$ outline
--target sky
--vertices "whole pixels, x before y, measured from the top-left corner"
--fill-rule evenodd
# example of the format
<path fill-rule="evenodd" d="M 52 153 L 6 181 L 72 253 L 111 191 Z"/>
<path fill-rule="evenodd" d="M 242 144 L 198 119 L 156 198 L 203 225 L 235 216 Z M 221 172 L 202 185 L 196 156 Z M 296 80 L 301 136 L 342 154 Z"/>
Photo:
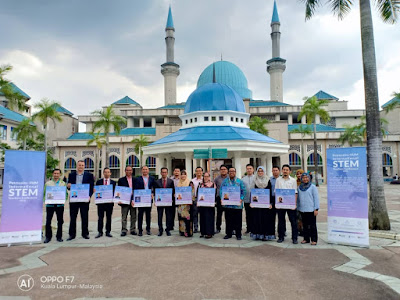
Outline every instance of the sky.
<path fill-rule="evenodd" d="M 45 97 L 57 101 L 76 115 L 86 115 L 127 95 L 146 108 L 156 108 L 164 105 L 164 88 L 160 65 L 165 62 L 165 29 L 169 5 L 171 5 L 175 31 L 175 62 L 180 65 L 180 75 L 177 80 L 177 102 L 184 102 L 195 89 L 198 78 L 203 70 L 211 63 L 221 59 L 234 63 L 245 73 L 254 99 L 269 100 L 269 76 L 266 70 L 266 61 L 272 57 L 270 26 L 273 8 L 273 0 L 201 0 L 112 0 L 71 0 L 67 1 L 55 0 L 0 0 L 0 65 L 10 64 L 14 69 L 6 76 L 31 96 L 30 105 Z M 287 60 L 283 76 L 284 102 L 291 104 L 301 104 L 303 97 L 312 95 L 321 90 L 349 102 L 349 109 L 364 109 L 364 99 L 358 0 L 354 5 L 352 11 L 341 21 L 331 13 L 329 6 L 320 6 L 314 17 L 306 23 L 304 4 L 297 0 L 277 0 L 281 27 L 281 57 Z M 390 25 L 382 22 L 375 9 L 373 13 L 380 105 L 392 99 L 392 93 L 400 90 L 400 24 Z"/>

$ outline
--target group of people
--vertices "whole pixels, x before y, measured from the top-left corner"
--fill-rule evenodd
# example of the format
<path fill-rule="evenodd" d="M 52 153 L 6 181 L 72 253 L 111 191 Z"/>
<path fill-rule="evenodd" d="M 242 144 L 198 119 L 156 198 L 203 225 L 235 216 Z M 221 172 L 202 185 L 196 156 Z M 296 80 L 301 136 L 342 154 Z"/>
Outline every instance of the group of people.
<path fill-rule="evenodd" d="M 316 246 L 318 238 L 316 223 L 319 207 L 318 189 L 311 182 L 309 175 L 305 173 L 301 174 L 299 186 L 290 175 L 291 169 L 289 165 L 282 165 L 282 177 L 280 168 L 276 165 L 272 169 L 273 176 L 269 178 L 264 167 L 258 167 L 254 173 L 254 166 L 249 163 L 246 167 L 246 174 L 241 179 L 237 176 L 235 168 L 221 165 L 219 170 L 220 174 L 212 181 L 210 172 L 206 172 L 200 167 L 196 167 L 194 179 L 190 179 L 186 171 L 175 167 L 172 177 L 168 178 L 168 169 L 164 167 L 160 170 L 161 177 L 157 180 L 149 174 L 149 169 L 146 165 L 141 168 L 141 176 L 133 177 L 133 169 L 130 165 L 125 168 L 125 176 L 121 178 L 117 182 L 111 179 L 111 172 L 109 168 L 104 168 L 103 177 L 95 183 L 93 175 L 85 170 L 84 161 L 78 161 L 76 172 L 69 174 L 67 184 L 61 178 L 61 173 L 60 169 L 55 169 L 51 180 L 47 182 L 45 186 L 66 186 L 69 190 L 72 184 L 90 184 L 88 202 L 70 202 L 70 221 L 68 242 L 76 238 L 76 221 L 79 210 L 81 215 L 82 225 L 81 234 L 84 239 L 89 239 L 88 222 L 88 217 L 90 198 L 95 191 L 95 185 L 112 185 L 114 190 L 116 185 L 132 188 L 132 199 L 135 190 L 150 189 L 153 197 L 156 189 L 172 189 L 172 206 L 157 206 L 158 224 L 158 236 L 163 236 L 164 230 L 168 237 L 174 229 L 176 214 L 178 215 L 179 231 L 180 236 L 191 237 L 200 230 L 200 237 L 211 238 L 221 231 L 222 217 L 225 212 L 225 239 L 232 238 L 234 234 L 238 240 L 242 240 L 242 216 L 244 207 L 246 219 L 246 231 L 252 238 L 267 241 L 276 239 L 276 216 L 278 216 L 278 243 L 283 242 L 286 234 L 286 214 L 288 215 L 292 229 L 292 243 L 297 244 L 298 235 L 297 212 L 301 215 L 304 239 L 301 243 L 310 243 Z M 121 236 L 132 235 L 143 236 L 143 220 L 146 216 L 146 234 L 151 236 L 151 213 L 152 207 L 135 207 L 135 202 L 131 200 L 131 204 L 118 203 L 121 208 Z M 46 237 L 44 242 L 48 243 L 52 238 L 51 219 L 56 212 L 58 225 L 56 237 L 58 242 L 62 242 L 62 232 L 64 204 L 46 204 Z M 105 235 L 111 237 L 111 225 L 114 203 L 102 203 L 97 205 L 98 219 L 98 232 L 95 238 L 103 237 L 104 227 L 104 217 L 106 218 Z M 296 201 L 296 208 L 292 209 L 275 208 L 275 189 L 295 189 Z M 268 208 L 259 208 L 251 207 L 251 189 L 269 189 L 270 199 L 270 204 Z M 240 204 L 234 205 L 223 205 L 221 200 L 223 187 L 232 187 L 237 186 L 240 191 Z M 215 207 L 198 207 L 198 192 L 200 188 L 215 188 Z M 192 195 L 192 204 L 175 204 L 175 191 L 176 187 L 191 187 Z M 128 215 L 130 215 L 130 225 L 128 230 Z M 163 222 L 163 216 L 165 212 L 165 228 Z"/>

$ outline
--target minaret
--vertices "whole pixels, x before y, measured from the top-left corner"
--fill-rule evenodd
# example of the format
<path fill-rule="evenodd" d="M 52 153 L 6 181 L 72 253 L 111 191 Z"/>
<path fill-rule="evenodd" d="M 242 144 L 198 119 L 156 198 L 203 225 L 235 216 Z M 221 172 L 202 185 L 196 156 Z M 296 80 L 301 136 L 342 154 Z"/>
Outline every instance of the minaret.
<path fill-rule="evenodd" d="M 179 65 L 174 62 L 174 41 L 175 43 L 174 32 L 175 32 L 171 10 L 171 6 L 170 5 L 166 27 L 165 29 L 166 35 L 165 39 L 166 43 L 166 62 L 160 66 L 162 67 L 161 72 L 164 77 L 164 89 L 165 105 L 174 104 L 176 103 L 177 96 L 176 95 L 176 78 L 180 73 L 179 69 Z"/>
<path fill-rule="evenodd" d="M 272 58 L 267 61 L 267 71 L 270 75 L 270 100 L 278 101 L 283 103 L 283 82 L 282 75 L 286 68 L 286 60 L 280 57 L 280 24 L 278 12 L 277 7 L 276 0 L 274 2 L 273 14 L 271 22 L 271 26 L 272 32 L 271 31 L 272 47 Z"/>

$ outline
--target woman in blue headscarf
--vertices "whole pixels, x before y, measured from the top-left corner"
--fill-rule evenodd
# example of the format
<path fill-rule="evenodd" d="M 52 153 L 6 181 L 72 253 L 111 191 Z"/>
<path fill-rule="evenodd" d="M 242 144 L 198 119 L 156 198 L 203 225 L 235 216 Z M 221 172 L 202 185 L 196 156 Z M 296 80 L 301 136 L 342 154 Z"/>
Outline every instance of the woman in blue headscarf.
<path fill-rule="evenodd" d="M 301 242 L 302 244 L 309 243 L 311 238 L 311 245 L 316 245 L 318 240 L 317 228 L 316 223 L 316 216 L 318 215 L 319 205 L 319 197 L 317 187 L 311 183 L 310 176 L 306 173 L 301 174 L 301 183 L 298 188 L 297 209 L 302 215 L 304 235 L 304 240 Z"/>
<path fill-rule="evenodd" d="M 269 208 L 258 208 L 252 207 L 252 230 L 251 235 L 252 239 L 257 240 L 257 239 L 265 241 L 269 240 L 268 239 L 268 211 L 272 208 L 272 204 Z M 271 189 L 271 185 L 268 177 L 263 167 L 259 166 L 257 169 L 256 175 L 251 188 L 260 189 Z"/>

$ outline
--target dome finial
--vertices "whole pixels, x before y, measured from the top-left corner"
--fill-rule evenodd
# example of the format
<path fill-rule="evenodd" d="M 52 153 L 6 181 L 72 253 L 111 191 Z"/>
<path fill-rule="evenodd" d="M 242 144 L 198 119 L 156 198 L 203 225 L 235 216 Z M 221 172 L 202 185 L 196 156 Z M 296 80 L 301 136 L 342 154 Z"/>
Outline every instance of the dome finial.
<path fill-rule="evenodd" d="M 213 83 L 216 83 L 216 78 L 215 67 L 215 63 L 213 63 Z"/>
<path fill-rule="evenodd" d="M 223 61 L 222 51 L 221 54 L 221 61 Z"/>

